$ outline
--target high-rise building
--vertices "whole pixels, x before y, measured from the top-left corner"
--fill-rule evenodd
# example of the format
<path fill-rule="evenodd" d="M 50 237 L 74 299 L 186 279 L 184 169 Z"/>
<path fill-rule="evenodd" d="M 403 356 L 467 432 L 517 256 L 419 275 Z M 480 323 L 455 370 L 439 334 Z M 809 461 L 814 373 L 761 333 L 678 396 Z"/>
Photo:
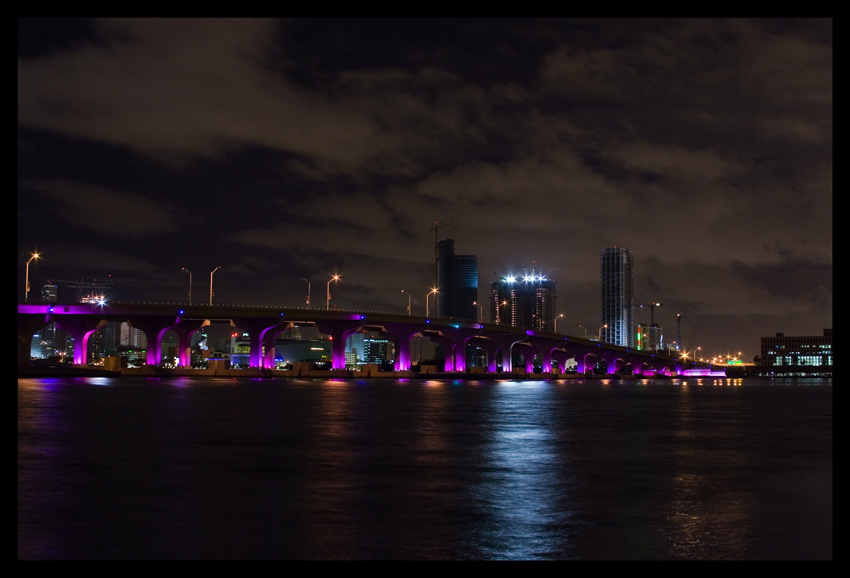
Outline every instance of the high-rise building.
<path fill-rule="evenodd" d="M 478 319 L 478 276 L 477 257 L 473 255 L 454 255 L 454 240 L 446 239 L 439 242 L 438 247 L 438 316 L 443 317 L 451 317 L 474 320 Z"/>
<path fill-rule="evenodd" d="M 545 331 L 554 332 L 554 326 L 557 296 L 555 281 L 548 279 L 545 274 L 533 274 L 520 277 L 506 275 L 500 281 L 491 283 L 491 299 L 490 322 Z"/>
<path fill-rule="evenodd" d="M 40 352 L 40 357 L 45 358 L 50 358 L 58 355 L 56 344 L 56 323 L 50 323 L 40 330 L 39 334 Z M 48 283 L 43 286 L 41 292 L 41 298 L 42 302 L 57 303 L 58 285 Z"/>
<path fill-rule="evenodd" d="M 650 324 L 642 323 L 638 325 L 637 336 L 637 349 L 644 351 L 658 351 L 664 349 L 662 328 L 656 324 Z"/>
<path fill-rule="evenodd" d="M 56 303 L 58 296 L 58 285 L 48 283 L 43 286 L 41 292 L 41 298 L 42 302 Z"/>
<path fill-rule="evenodd" d="M 635 336 L 634 327 L 634 279 L 632 250 L 616 247 L 601 249 L 601 341 L 627 347 L 634 347 Z"/>

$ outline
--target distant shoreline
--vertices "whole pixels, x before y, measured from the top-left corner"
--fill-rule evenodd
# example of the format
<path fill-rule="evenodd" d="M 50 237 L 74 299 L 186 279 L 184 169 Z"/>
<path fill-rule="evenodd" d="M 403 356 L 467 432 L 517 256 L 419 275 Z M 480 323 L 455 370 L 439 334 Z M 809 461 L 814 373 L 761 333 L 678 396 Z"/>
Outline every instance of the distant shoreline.
<path fill-rule="evenodd" d="M 690 379 L 709 378 L 698 376 L 635 376 L 591 375 L 571 373 L 561 374 L 549 374 L 520 372 L 500 373 L 465 372 L 461 373 L 445 372 L 435 372 L 423 373 L 407 371 L 391 372 L 372 372 L 349 370 L 316 370 L 295 372 L 286 370 L 252 369 L 199 369 L 146 367 L 125 369 L 116 371 L 93 367 L 69 366 L 22 366 L 18 367 L 18 378 L 104 377 L 167 377 L 275 379 L 309 378 L 328 379 L 417 379 L 430 380 L 434 379 L 457 380 L 557 380 L 590 379 L 647 379 L 661 382 L 673 379 Z M 728 379 L 753 378 L 792 378 L 801 377 L 829 378 L 833 376 L 791 376 L 736 375 L 724 377 Z"/>

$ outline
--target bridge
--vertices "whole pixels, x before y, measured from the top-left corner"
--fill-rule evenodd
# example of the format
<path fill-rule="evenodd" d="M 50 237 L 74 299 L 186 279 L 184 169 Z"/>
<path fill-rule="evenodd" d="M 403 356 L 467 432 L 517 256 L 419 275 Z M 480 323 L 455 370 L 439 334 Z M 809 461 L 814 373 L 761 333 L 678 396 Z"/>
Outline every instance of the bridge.
<path fill-rule="evenodd" d="M 543 373 L 551 373 L 553 362 L 563 365 L 568 359 L 575 359 L 578 373 L 589 372 L 597 362 L 606 362 L 608 374 L 657 375 L 680 375 L 695 369 L 709 370 L 710 366 L 680 359 L 658 352 L 643 351 L 573 336 L 454 318 L 422 317 L 390 313 L 253 306 L 155 303 L 110 302 L 105 304 L 89 303 L 18 303 L 18 365 L 29 365 L 33 334 L 52 322 L 74 338 L 74 365 L 85 365 L 88 342 L 94 333 L 109 322 L 124 322 L 144 332 L 148 339 L 147 364 L 155 367 L 162 363 L 164 337 L 170 330 L 177 336 L 180 367 L 189 367 L 191 336 L 209 323 L 226 321 L 248 333 L 250 342 L 250 368 L 274 368 L 275 336 L 293 326 L 313 326 L 332 340 L 332 369 L 345 369 L 345 344 L 348 337 L 358 332 L 379 332 L 395 344 L 394 371 L 411 370 L 411 338 L 417 335 L 428 338 L 445 348 L 445 372 L 463 372 L 467 370 L 464 352 L 469 344 L 482 349 L 487 353 L 487 372 L 497 372 L 497 356 L 501 352 L 502 372 L 511 373 L 512 353 L 519 351 L 525 361 L 524 371 L 532 373 L 532 360 L 539 354 Z"/>

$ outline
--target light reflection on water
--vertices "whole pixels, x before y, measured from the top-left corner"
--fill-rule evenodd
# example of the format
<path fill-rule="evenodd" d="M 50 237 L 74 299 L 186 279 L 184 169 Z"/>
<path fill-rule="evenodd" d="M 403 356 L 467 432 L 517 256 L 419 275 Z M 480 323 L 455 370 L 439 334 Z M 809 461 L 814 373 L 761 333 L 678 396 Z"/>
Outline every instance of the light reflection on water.
<path fill-rule="evenodd" d="M 832 421 L 831 380 L 666 379 L 581 379 L 544 381 L 480 380 L 293 380 L 56 378 L 18 380 L 18 550 L 20 559 L 186 559 L 826 559 L 832 553 Z"/>
<path fill-rule="evenodd" d="M 496 386 L 488 413 L 491 417 L 491 428 L 488 446 L 484 450 L 483 472 L 474 494 L 482 517 L 479 545 L 485 558 L 525 560 L 544 559 L 563 549 L 562 536 L 554 529 L 568 518 L 570 512 L 560 512 L 557 498 L 569 483 L 560 476 L 565 464 L 558 461 L 554 448 L 556 423 L 550 413 L 552 404 L 550 384 L 542 382 L 501 382 Z"/>

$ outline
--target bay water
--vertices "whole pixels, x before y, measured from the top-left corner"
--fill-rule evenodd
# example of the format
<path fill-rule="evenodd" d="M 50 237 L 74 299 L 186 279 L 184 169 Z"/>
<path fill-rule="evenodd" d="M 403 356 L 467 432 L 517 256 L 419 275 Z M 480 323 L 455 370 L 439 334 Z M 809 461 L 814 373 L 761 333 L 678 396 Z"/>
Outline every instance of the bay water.
<path fill-rule="evenodd" d="M 728 378 L 507 380 L 349 380 L 120 377 L 18 379 L 18 559 L 539 560 L 832 560 L 832 379 Z"/>

